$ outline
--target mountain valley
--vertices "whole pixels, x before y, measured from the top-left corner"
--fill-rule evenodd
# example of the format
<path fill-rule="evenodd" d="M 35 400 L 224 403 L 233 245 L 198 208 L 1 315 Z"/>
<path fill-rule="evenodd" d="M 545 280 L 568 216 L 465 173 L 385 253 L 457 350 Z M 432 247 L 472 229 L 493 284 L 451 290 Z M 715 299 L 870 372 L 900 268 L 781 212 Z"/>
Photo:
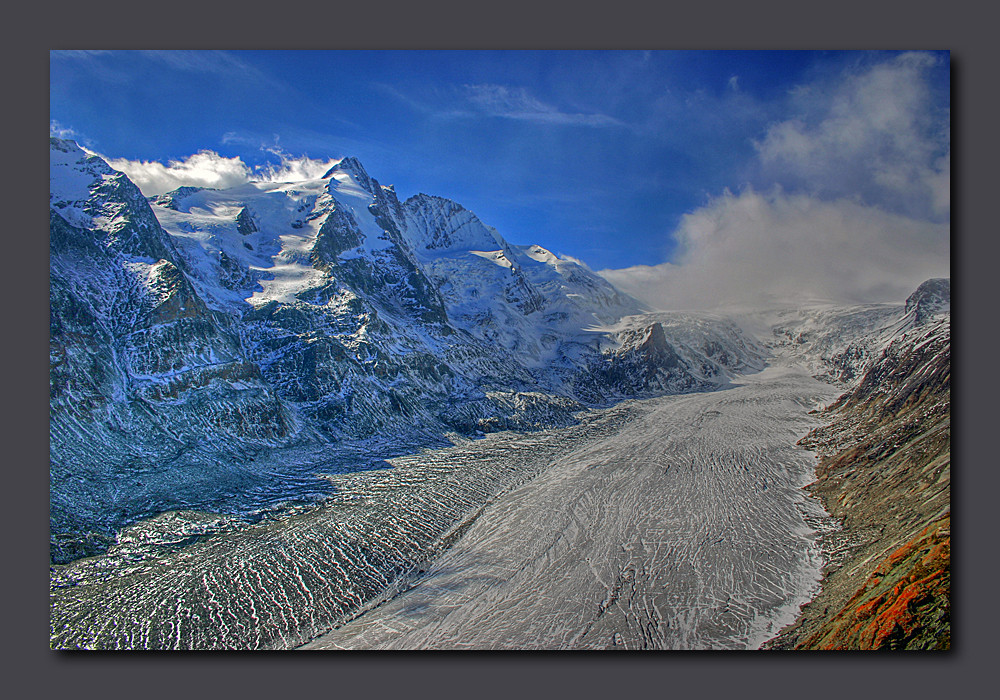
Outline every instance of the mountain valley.
<path fill-rule="evenodd" d="M 585 266 L 535 245 L 514 245 L 455 201 L 419 194 L 402 201 L 352 157 L 340 160 L 320 178 L 289 182 L 254 181 L 228 190 L 186 187 L 146 199 L 128 177 L 70 140 L 50 142 L 50 637 L 52 648 L 127 649 L 401 648 L 570 649 L 941 648 L 950 645 L 950 281 L 929 279 L 903 304 L 821 304 L 715 313 L 651 311 Z"/>

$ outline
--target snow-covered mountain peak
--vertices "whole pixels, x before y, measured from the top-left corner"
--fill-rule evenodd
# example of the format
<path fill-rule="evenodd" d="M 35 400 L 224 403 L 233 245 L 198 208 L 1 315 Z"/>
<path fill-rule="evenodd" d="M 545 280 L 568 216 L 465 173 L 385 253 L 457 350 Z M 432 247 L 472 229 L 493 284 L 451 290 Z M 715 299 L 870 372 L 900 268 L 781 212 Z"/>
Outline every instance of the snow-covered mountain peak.
<path fill-rule="evenodd" d="M 154 263 L 158 260 L 171 258 L 171 245 L 168 238 L 161 229 L 146 199 L 135 184 L 123 173 L 112 168 L 100 157 L 87 151 L 71 140 L 50 138 L 50 212 L 61 218 L 72 227 L 93 231 L 97 235 L 85 237 L 88 244 L 97 243 L 125 256 L 133 262 Z"/>
<path fill-rule="evenodd" d="M 537 262 L 549 264 L 555 264 L 561 259 L 553 253 L 538 245 L 530 245 L 521 249 L 524 254 Z"/>
<path fill-rule="evenodd" d="M 103 176 L 114 176 L 117 172 L 100 157 L 85 150 L 72 140 L 50 137 L 50 180 L 58 181 L 64 169 L 68 169 L 86 173 L 94 177 Z"/>
<path fill-rule="evenodd" d="M 57 210 L 66 220 L 75 225 L 89 225 L 90 217 L 84 210 L 86 202 L 90 199 L 92 189 L 98 185 L 106 178 L 114 177 L 117 173 L 102 158 L 86 153 L 75 141 L 51 137 L 50 142 L 50 206 Z"/>
<path fill-rule="evenodd" d="M 459 204 L 450 200 L 421 193 L 407 199 L 402 206 L 407 213 L 408 223 L 404 236 L 411 247 L 419 253 L 423 251 L 493 251 L 506 248 L 506 242 L 496 231 L 482 223 L 477 216 Z"/>
<path fill-rule="evenodd" d="M 932 316 L 950 312 L 950 278 L 933 278 L 924 282 L 907 298 L 905 308 L 907 312 L 914 312 L 915 322 L 919 325 Z"/>
<path fill-rule="evenodd" d="M 331 179 L 331 188 L 356 186 L 365 191 L 370 195 L 374 195 L 376 187 L 375 183 L 358 159 L 353 157 L 345 157 L 335 164 L 324 174 L 322 179 Z M 334 186 L 333 181 L 339 183 Z"/>
<path fill-rule="evenodd" d="M 175 210 L 186 210 L 185 200 L 192 195 L 207 189 L 213 189 L 193 186 L 183 186 L 176 189 L 160 195 L 156 195 L 149 198 L 150 203 L 170 209 Z"/>

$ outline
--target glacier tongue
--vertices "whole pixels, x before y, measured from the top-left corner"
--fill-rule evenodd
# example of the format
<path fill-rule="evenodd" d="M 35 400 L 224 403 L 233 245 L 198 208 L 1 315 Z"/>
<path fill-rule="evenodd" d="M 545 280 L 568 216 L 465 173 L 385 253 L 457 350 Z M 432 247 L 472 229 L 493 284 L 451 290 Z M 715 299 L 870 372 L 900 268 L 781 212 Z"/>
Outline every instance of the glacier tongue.
<path fill-rule="evenodd" d="M 813 457 L 794 447 L 795 439 L 817 423 L 806 411 L 836 396 L 837 391 L 796 369 L 776 366 L 727 391 L 658 398 L 628 406 L 629 421 L 553 456 L 551 463 L 529 483 L 502 495 L 479 513 L 458 542 L 420 571 L 398 596 L 305 645 L 306 649 L 755 649 L 790 621 L 815 589 L 821 563 L 813 527 L 824 519 L 823 510 L 800 489 L 812 478 Z"/>

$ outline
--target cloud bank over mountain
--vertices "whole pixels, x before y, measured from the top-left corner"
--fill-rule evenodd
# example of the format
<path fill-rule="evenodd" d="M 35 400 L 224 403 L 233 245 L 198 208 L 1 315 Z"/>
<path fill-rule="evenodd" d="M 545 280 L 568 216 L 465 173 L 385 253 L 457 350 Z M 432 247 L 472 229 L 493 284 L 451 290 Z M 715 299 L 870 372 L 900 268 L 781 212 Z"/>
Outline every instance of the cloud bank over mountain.
<path fill-rule="evenodd" d="M 728 191 L 685 215 L 671 235 L 679 246 L 671 262 L 600 272 L 617 286 L 657 308 L 707 308 L 809 298 L 853 302 L 897 301 L 924 278 L 950 274 L 950 116 L 936 107 L 928 75 L 938 59 L 922 53 L 905 53 L 878 64 L 848 68 L 834 82 L 827 78 L 798 88 L 789 96 L 791 118 L 771 124 L 756 145 L 760 176 L 758 187 L 746 185 L 735 194 Z"/>
<path fill-rule="evenodd" d="M 770 125 L 764 138 L 755 143 L 766 174 L 781 182 L 823 195 L 861 197 L 864 201 L 914 216 L 940 218 L 948 215 L 950 204 L 950 143 L 948 114 L 935 109 L 935 103 L 924 73 L 936 65 L 936 57 L 920 53 L 907 53 L 861 72 L 852 70 L 833 85 L 818 84 L 795 91 L 791 107 L 796 117 Z"/>
<path fill-rule="evenodd" d="M 122 158 L 105 160 L 115 169 L 126 173 L 146 196 L 155 196 L 186 186 L 226 189 L 252 181 L 279 182 L 319 178 L 340 159 L 313 159 L 306 156 L 294 157 L 277 149 L 268 149 L 280 159 L 280 163 L 265 166 L 251 167 L 239 157 L 225 157 L 212 150 L 203 150 L 181 160 L 170 160 L 166 165 L 156 161 L 131 160 Z"/>
<path fill-rule="evenodd" d="M 810 299 L 849 302 L 899 301 L 924 279 L 948 275 L 949 225 L 899 215 L 844 199 L 829 201 L 777 189 L 765 194 L 749 189 L 739 194 L 726 193 L 702 208 L 685 216 L 676 234 L 682 251 L 675 261 L 653 266 L 637 266 L 621 270 L 604 270 L 599 273 L 624 291 L 659 309 L 702 309 Z"/>

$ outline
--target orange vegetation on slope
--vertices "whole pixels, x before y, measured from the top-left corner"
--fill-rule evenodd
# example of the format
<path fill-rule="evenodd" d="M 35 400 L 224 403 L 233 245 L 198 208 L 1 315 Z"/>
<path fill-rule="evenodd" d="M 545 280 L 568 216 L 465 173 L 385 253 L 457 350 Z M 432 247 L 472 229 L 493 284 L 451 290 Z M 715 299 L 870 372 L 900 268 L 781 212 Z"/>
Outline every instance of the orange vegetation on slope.
<path fill-rule="evenodd" d="M 807 488 L 843 526 L 823 538 L 828 560 L 820 593 L 804 607 L 798 620 L 765 646 L 772 649 L 950 649 L 950 322 L 941 319 L 918 328 L 893 342 L 868 370 L 859 384 L 827 410 L 833 422 L 811 433 L 799 443 L 821 454 L 816 481 Z"/>
<path fill-rule="evenodd" d="M 885 559 L 841 611 L 835 615 L 824 629 L 812 635 L 799 644 L 797 648 L 836 649 L 902 649 L 915 647 L 946 650 L 950 645 L 950 612 L 948 603 L 950 591 L 950 513 L 930 524 L 920 533 Z"/>

